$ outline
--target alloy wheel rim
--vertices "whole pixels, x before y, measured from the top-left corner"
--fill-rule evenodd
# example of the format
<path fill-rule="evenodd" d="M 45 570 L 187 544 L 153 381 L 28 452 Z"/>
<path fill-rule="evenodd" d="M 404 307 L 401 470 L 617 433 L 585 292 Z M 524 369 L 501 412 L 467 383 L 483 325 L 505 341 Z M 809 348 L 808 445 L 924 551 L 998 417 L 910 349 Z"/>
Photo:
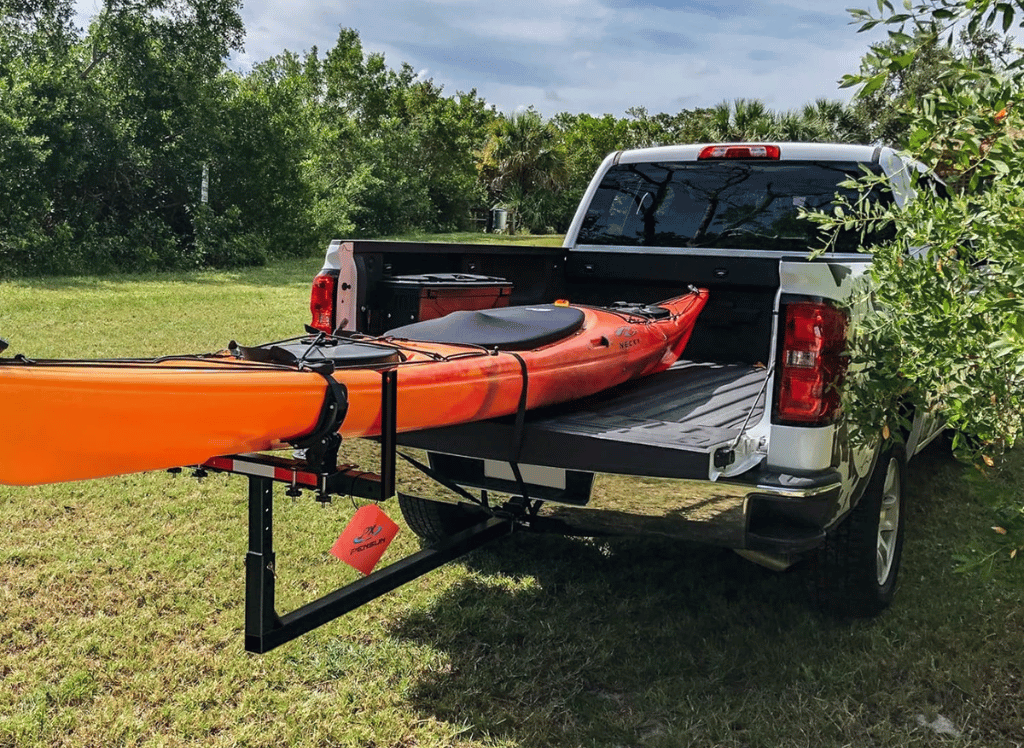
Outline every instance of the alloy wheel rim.
<path fill-rule="evenodd" d="M 878 585 L 884 585 L 889 578 L 896 556 L 896 546 L 900 521 L 900 496 L 901 488 L 897 459 L 889 459 L 884 483 L 879 517 L 876 547 L 876 568 Z"/>

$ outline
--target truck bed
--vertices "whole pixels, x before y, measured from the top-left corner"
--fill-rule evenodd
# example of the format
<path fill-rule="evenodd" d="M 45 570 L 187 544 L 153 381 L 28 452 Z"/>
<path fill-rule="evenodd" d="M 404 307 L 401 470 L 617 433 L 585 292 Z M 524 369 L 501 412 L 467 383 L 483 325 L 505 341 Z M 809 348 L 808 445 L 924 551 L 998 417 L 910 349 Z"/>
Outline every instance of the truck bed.
<path fill-rule="evenodd" d="M 575 470 L 670 478 L 707 479 L 716 450 L 728 446 L 740 435 L 745 423 L 756 423 L 764 411 L 766 370 L 760 365 L 722 364 L 681 361 L 666 372 L 614 388 L 599 395 L 527 414 L 519 459 L 513 453 L 515 418 L 508 418 L 404 434 L 399 437 L 400 444 L 432 451 L 490 460 L 509 461 Z"/>

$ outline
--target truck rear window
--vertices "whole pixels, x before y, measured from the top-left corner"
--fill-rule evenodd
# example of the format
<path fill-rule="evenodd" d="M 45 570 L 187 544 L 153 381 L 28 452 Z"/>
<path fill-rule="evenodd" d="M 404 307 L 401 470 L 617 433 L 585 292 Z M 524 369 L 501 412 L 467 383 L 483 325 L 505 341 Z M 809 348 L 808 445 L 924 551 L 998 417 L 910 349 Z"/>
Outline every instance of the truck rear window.
<path fill-rule="evenodd" d="M 836 193 L 854 193 L 838 187 L 839 183 L 863 173 L 856 162 L 796 162 L 716 161 L 701 162 L 622 164 L 612 167 L 606 174 L 589 207 L 578 237 L 579 244 L 658 247 L 693 247 L 806 252 L 821 246 L 822 241 L 816 225 L 799 217 L 800 208 L 826 208 L 832 204 Z M 835 249 L 841 252 L 857 252 L 861 240 L 858 232 L 848 232 Z"/>

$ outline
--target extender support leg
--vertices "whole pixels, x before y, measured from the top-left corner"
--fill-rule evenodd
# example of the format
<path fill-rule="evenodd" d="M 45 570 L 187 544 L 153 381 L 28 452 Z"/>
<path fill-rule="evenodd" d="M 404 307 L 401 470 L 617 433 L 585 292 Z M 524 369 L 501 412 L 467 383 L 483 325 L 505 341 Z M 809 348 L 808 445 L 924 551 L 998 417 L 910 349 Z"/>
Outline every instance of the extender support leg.
<path fill-rule="evenodd" d="M 246 557 L 246 597 L 245 620 L 246 649 L 250 649 L 249 642 L 254 637 L 258 640 L 265 632 L 271 630 L 280 623 L 275 611 L 275 554 L 273 548 L 273 481 L 268 478 L 249 475 L 249 545 Z"/>
<path fill-rule="evenodd" d="M 275 564 L 272 537 L 273 523 L 272 480 L 250 475 L 249 484 L 249 551 L 246 558 L 245 649 L 250 652 L 263 653 L 313 630 L 442 565 L 512 532 L 515 523 L 512 519 L 492 517 L 438 544 L 431 546 L 394 563 L 283 616 L 278 616 L 274 606 Z"/>

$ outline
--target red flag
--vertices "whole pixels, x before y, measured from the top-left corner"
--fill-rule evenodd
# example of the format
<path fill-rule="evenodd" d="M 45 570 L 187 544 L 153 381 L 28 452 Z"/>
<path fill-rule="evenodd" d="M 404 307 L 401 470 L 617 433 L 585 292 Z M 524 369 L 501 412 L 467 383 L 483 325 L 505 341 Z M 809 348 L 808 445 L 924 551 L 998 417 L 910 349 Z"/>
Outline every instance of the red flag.
<path fill-rule="evenodd" d="M 376 504 L 368 504 L 358 510 L 331 549 L 332 554 L 364 574 L 369 574 L 377 563 L 399 530 L 399 526 L 392 521 Z"/>

